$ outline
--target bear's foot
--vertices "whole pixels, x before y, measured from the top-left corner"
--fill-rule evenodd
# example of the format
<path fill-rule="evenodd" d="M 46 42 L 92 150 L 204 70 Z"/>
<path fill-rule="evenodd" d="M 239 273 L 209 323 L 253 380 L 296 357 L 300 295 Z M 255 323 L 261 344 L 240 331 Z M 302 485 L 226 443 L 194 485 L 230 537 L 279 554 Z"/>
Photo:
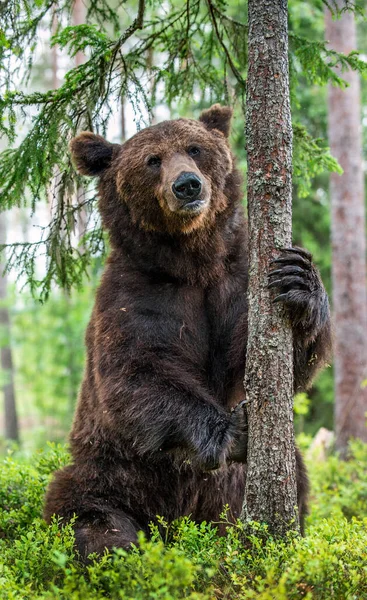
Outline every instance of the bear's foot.
<path fill-rule="evenodd" d="M 85 516 L 81 519 L 76 521 L 75 526 L 75 542 L 80 558 L 83 562 L 88 563 L 90 554 L 102 555 L 106 550 L 110 551 L 114 548 L 122 548 L 129 549 L 131 544 L 137 544 L 137 532 L 142 529 L 135 520 L 122 511 L 118 511 L 108 514 L 95 515 L 88 520 Z"/>
<path fill-rule="evenodd" d="M 76 547 L 82 561 L 87 562 L 89 554 L 95 553 L 101 555 L 114 547 L 121 548 L 129 548 L 131 544 L 137 542 L 137 531 L 144 529 L 130 513 L 126 512 L 125 507 L 117 507 L 121 498 L 122 488 L 116 480 L 114 486 L 109 486 L 110 477 L 106 468 L 99 478 L 92 477 L 95 471 L 94 465 L 81 463 L 69 465 L 55 473 L 47 492 L 45 504 L 44 515 L 46 522 L 50 523 L 54 514 L 60 518 L 60 525 L 66 524 L 76 515 L 74 526 Z"/>

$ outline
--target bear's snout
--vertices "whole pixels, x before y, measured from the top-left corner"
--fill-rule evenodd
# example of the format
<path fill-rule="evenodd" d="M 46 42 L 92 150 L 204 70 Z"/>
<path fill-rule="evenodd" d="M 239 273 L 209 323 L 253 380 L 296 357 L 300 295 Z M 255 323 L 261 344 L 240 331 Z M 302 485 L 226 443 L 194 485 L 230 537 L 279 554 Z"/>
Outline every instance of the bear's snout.
<path fill-rule="evenodd" d="M 211 195 L 211 187 L 210 182 L 200 170 L 193 159 L 187 154 L 180 152 L 175 152 L 162 161 L 160 186 L 157 191 L 157 197 L 162 208 L 166 215 L 174 219 L 178 219 L 177 223 L 184 221 L 186 224 L 188 219 L 193 221 L 208 211 Z"/>
<path fill-rule="evenodd" d="M 182 200 L 184 206 L 190 204 L 200 196 L 202 189 L 202 181 L 195 173 L 191 172 L 182 172 L 172 185 L 172 190 L 177 199 Z"/>

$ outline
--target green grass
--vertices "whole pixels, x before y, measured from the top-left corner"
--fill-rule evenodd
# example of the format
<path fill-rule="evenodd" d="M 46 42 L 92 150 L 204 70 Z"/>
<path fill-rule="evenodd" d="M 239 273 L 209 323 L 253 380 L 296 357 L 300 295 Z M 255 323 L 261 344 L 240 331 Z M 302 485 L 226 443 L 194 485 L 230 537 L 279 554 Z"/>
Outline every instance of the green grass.
<path fill-rule="evenodd" d="M 355 442 L 351 447 L 352 459 L 344 464 L 334 456 L 319 464 L 314 461 L 310 466 L 312 482 L 312 507 L 305 539 L 291 536 L 285 541 L 274 540 L 266 533 L 266 528 L 259 525 L 257 534 L 246 532 L 241 524 L 229 528 L 227 537 L 219 538 L 213 525 L 207 524 L 197 525 L 186 518 L 168 527 L 161 519 L 164 540 L 154 527 L 151 540 L 140 537 L 138 546 L 129 553 L 119 549 L 84 568 L 77 560 L 73 545 L 73 532 L 71 526 L 60 528 L 56 521 L 48 527 L 41 518 L 44 492 L 51 472 L 69 461 L 66 449 L 51 444 L 47 450 L 25 457 L 16 453 L 4 459 L 0 467 L 0 600 L 42 599 L 88 600 L 105 599 L 143 600 L 147 599 L 174 600 L 184 598 L 194 600 L 255 598 L 259 600 L 314 599 L 360 600 L 367 597 L 367 446 Z"/>

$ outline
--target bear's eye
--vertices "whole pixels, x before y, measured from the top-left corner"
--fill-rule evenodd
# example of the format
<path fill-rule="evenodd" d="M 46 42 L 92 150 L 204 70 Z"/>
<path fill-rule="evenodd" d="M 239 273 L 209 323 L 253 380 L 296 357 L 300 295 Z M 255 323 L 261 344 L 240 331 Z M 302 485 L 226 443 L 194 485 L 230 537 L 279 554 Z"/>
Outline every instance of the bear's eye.
<path fill-rule="evenodd" d="M 159 167 L 161 164 L 161 158 L 158 156 L 151 156 L 147 161 L 148 166 L 155 167 Z"/>
<path fill-rule="evenodd" d="M 200 155 L 200 148 L 197 147 L 197 146 L 193 146 L 189 148 L 187 152 L 188 152 L 189 156 L 194 157 L 196 157 Z"/>

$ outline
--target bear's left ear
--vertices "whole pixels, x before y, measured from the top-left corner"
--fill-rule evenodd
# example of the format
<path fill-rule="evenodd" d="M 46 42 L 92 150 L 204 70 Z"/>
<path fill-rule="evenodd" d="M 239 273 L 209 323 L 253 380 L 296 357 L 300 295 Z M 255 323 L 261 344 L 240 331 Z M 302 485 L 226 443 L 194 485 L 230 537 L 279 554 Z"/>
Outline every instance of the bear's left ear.
<path fill-rule="evenodd" d="M 110 165 L 114 154 L 122 146 L 110 143 L 102 137 L 91 132 L 86 131 L 80 133 L 77 137 L 73 138 L 69 144 L 72 156 L 76 166 L 80 174 L 90 176 L 100 176 Z"/>
<path fill-rule="evenodd" d="M 214 129 L 218 130 L 223 133 L 226 138 L 228 138 L 230 131 L 231 120 L 233 112 L 231 108 L 227 106 L 222 106 L 218 104 L 215 104 L 208 109 L 202 112 L 198 120 L 203 123 L 209 130 Z"/>

